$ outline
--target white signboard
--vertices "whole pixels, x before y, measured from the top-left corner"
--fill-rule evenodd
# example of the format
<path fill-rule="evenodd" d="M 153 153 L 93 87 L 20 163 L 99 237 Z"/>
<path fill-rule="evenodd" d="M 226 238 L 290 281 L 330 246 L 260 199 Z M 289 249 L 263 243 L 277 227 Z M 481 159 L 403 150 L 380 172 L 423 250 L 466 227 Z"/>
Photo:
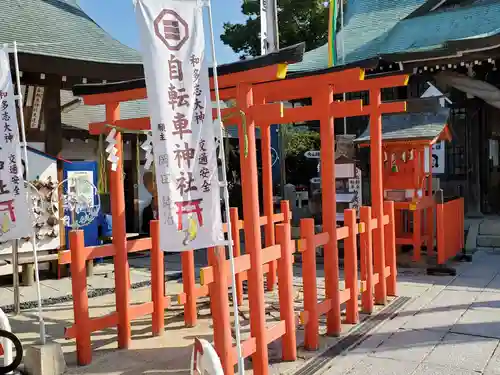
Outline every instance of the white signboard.
<path fill-rule="evenodd" d="M 432 173 L 435 174 L 444 174 L 445 172 L 445 141 L 442 141 L 437 143 L 432 146 Z"/>
<path fill-rule="evenodd" d="M 349 192 L 351 192 L 355 194 L 354 202 L 350 203 L 350 208 L 355 210 L 358 211 L 362 205 L 362 174 L 360 169 L 356 167 L 355 172 L 355 177 L 348 180 L 348 184 Z"/>
<path fill-rule="evenodd" d="M 161 248 L 165 251 L 182 251 L 220 245 L 224 244 L 221 215 L 220 184 L 218 177 L 216 148 L 209 87 L 208 70 L 205 59 L 203 16 L 200 2 L 196 0 L 137 0 L 135 10 L 140 33 L 143 59 L 151 118 L 161 233 Z"/>
<path fill-rule="evenodd" d="M 23 167 L 21 161 L 21 152 L 16 108 L 8 54 L 5 50 L 0 50 L 0 163 L 0 242 L 31 236 L 31 220 L 29 214 L 26 191 L 23 178 Z"/>
<path fill-rule="evenodd" d="M 314 151 L 313 150 L 305 152 L 304 156 L 307 158 L 314 159 L 319 159 L 320 157 L 320 151 Z"/>

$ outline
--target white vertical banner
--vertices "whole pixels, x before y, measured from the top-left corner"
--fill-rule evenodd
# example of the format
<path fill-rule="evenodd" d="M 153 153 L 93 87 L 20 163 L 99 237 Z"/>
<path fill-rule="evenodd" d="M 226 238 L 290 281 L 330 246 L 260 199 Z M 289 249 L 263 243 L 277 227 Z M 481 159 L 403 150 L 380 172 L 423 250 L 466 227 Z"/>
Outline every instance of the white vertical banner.
<path fill-rule="evenodd" d="M 21 160 L 21 151 L 16 107 L 8 53 L 5 49 L 0 49 L 0 242 L 31 236 L 32 230 L 26 191 L 23 178 L 23 166 Z"/>
<path fill-rule="evenodd" d="M 206 62 L 202 6 L 198 0 L 136 0 L 135 5 L 136 16 L 139 29 L 150 112 L 161 231 L 161 248 L 165 251 L 182 251 L 226 244 L 222 230 L 220 188 L 217 165 L 217 148 L 212 117 L 208 70 Z"/>

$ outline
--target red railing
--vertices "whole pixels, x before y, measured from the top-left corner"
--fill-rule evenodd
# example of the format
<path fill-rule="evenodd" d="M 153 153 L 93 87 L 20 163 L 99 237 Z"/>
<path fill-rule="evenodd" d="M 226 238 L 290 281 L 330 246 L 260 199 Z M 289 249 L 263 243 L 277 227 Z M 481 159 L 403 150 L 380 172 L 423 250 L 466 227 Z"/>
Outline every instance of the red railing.
<path fill-rule="evenodd" d="M 151 221 L 151 238 L 140 239 L 127 241 L 127 252 L 132 253 L 147 250 L 151 250 L 151 288 L 152 298 L 150 302 L 130 306 L 125 313 L 118 311 L 100 317 L 90 318 L 89 313 L 86 272 L 87 261 L 107 257 L 115 257 L 116 252 L 113 244 L 85 247 L 83 237 L 83 231 L 70 231 L 70 249 L 60 252 L 58 261 L 60 265 L 70 264 L 72 284 L 74 315 L 74 324 L 65 329 L 65 338 L 70 339 L 75 337 L 77 346 L 77 358 L 79 366 L 91 363 L 92 358 L 91 341 L 91 333 L 119 325 L 120 319 L 125 320 L 125 324 L 130 325 L 130 321 L 145 315 L 152 314 L 152 334 L 161 335 L 164 331 L 164 310 L 170 306 L 172 302 L 171 296 L 165 296 L 164 277 L 165 268 L 164 255 L 159 245 L 159 225 L 157 221 Z M 205 282 L 200 285 L 196 285 L 194 255 L 193 250 L 181 253 L 183 292 L 174 297 L 180 305 L 184 305 L 184 319 L 186 326 L 191 327 L 197 325 L 197 299 L 201 297 L 211 295 L 209 285 L 213 277 L 211 272 L 205 272 Z M 241 253 L 240 244 L 240 232 L 243 228 L 243 221 L 239 220 L 237 208 L 230 209 L 234 247 L 233 251 L 234 257 L 240 257 Z M 120 299 L 124 298 L 120 291 L 129 287 L 130 283 L 128 276 L 126 281 L 115 277 L 115 293 L 118 307 Z M 272 214 L 270 224 L 267 216 L 261 217 L 259 221 L 260 226 L 274 225 L 281 222 L 285 219 L 285 213 Z M 236 285 L 238 303 L 243 302 L 243 288 L 242 284 L 248 277 L 246 271 L 236 275 L 237 287 Z M 264 274 L 272 274 L 274 264 L 271 259 L 263 266 Z M 213 265 L 215 261 L 213 254 L 215 249 L 209 249 L 208 264 Z M 241 258 L 249 260 L 249 254 L 244 254 Z M 227 231 L 227 224 L 224 224 L 224 231 Z M 274 249 L 274 245 L 268 249 Z"/>
<path fill-rule="evenodd" d="M 269 273 L 275 261 L 277 261 L 278 274 L 278 286 L 280 310 L 280 321 L 271 327 L 266 328 L 264 319 L 260 324 L 252 323 L 251 327 L 252 333 L 250 338 L 242 342 L 242 354 L 244 358 L 252 356 L 254 361 L 258 361 L 258 366 L 268 366 L 264 350 L 267 354 L 267 345 L 282 337 L 282 359 L 288 361 L 296 360 L 297 353 L 295 332 L 296 326 L 293 304 L 293 270 L 292 266 L 294 247 L 291 239 L 290 214 L 288 201 L 282 201 L 281 206 L 281 214 L 275 215 L 278 220 L 283 222 L 276 225 L 276 244 L 262 249 L 262 274 Z M 234 366 L 237 362 L 237 355 L 232 342 L 228 292 L 228 286 L 231 276 L 229 272 L 229 265 L 224 246 L 209 250 L 209 267 L 202 268 L 200 272 L 202 286 L 208 286 L 210 291 L 210 300 L 214 331 L 214 340 L 215 348 L 220 358 L 225 374 L 230 375 L 234 374 Z M 240 282 L 248 279 L 248 273 L 251 269 L 253 255 L 250 248 L 245 255 L 235 255 L 234 261 L 236 275 Z M 248 289 L 248 301 L 251 309 L 257 299 L 264 299 L 264 288 L 259 288 L 255 290 Z M 265 333 L 265 343 L 258 343 L 255 334 L 256 326 L 259 333 Z M 267 217 L 262 217 L 261 226 L 267 221 Z M 266 312 L 260 311 L 262 318 Z M 239 231 L 241 227 L 233 225 Z M 238 295 L 238 299 L 242 300 L 242 296 Z M 232 221 L 235 218 L 233 210 Z"/>
<path fill-rule="evenodd" d="M 437 231 L 437 263 L 440 265 L 444 264 L 450 259 L 458 255 L 464 248 L 464 198 L 458 198 L 448 201 L 444 201 L 442 189 L 436 193 L 436 209 Z"/>
<path fill-rule="evenodd" d="M 345 323 L 355 324 L 359 321 L 358 302 L 360 292 L 363 312 L 369 313 L 373 311 L 374 301 L 381 301 L 386 299 L 386 294 L 392 296 L 396 295 L 396 278 L 397 274 L 396 265 L 394 222 L 394 202 L 384 202 L 384 215 L 383 219 L 385 239 L 385 249 L 373 249 L 372 240 L 372 234 L 377 228 L 377 218 L 372 218 L 371 207 L 362 207 L 360 211 L 360 220 L 356 220 L 356 210 L 349 209 L 344 211 L 344 226 L 337 229 L 337 241 L 344 240 L 344 274 L 345 286 L 344 290 L 336 290 L 337 296 L 331 296 L 318 303 L 316 271 L 316 248 L 327 244 L 331 236 L 327 233 L 315 234 L 314 219 L 301 219 L 301 238 L 298 242 L 298 250 L 303 253 L 302 273 L 303 277 L 304 301 L 304 311 L 300 313 L 300 320 L 305 326 L 305 348 L 311 350 L 318 350 L 319 340 L 319 316 L 324 315 L 333 309 L 332 301 L 337 300 L 341 304 L 346 303 L 346 316 Z M 358 280 L 358 262 L 357 251 L 358 239 L 360 244 L 361 281 Z"/>
<path fill-rule="evenodd" d="M 90 364 L 92 360 L 91 333 L 97 331 L 116 326 L 122 329 L 128 328 L 119 326 L 124 314 L 127 318 L 126 324 L 130 327 L 130 321 L 149 314 L 153 314 L 152 323 L 152 335 L 159 335 L 163 332 L 164 324 L 164 309 L 170 305 L 171 301 L 169 296 L 165 296 L 163 279 L 164 275 L 164 260 L 163 253 L 159 247 L 159 224 L 154 220 L 151 224 L 151 238 L 127 241 L 127 252 L 132 253 L 151 249 L 152 298 L 150 302 L 129 306 L 126 312 L 117 311 L 100 317 L 90 318 L 86 278 L 86 265 L 88 260 L 105 257 L 116 257 L 115 248 L 112 244 L 108 245 L 88 247 L 84 247 L 84 235 L 82 230 L 71 231 L 69 235 L 70 250 L 59 252 L 59 264 L 70 264 L 72 283 L 74 322 L 72 326 L 65 329 L 65 339 L 76 338 L 77 361 L 80 366 Z M 115 281 L 116 306 L 120 306 L 120 302 L 124 297 L 120 291 L 128 288 L 130 281 L 128 276 L 125 281 L 117 277 Z"/>

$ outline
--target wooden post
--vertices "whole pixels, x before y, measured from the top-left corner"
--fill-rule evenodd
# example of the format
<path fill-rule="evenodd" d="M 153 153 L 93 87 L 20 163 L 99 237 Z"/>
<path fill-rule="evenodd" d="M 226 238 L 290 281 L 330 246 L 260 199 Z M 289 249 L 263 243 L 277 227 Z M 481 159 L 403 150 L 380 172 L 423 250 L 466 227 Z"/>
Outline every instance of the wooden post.
<path fill-rule="evenodd" d="M 160 225 L 158 220 L 152 220 L 150 223 L 150 228 L 152 244 L 151 255 L 151 261 L 152 283 L 151 288 L 153 305 L 152 326 L 153 336 L 159 336 L 164 333 L 164 311 L 165 307 L 164 280 L 164 255 L 160 247 Z"/>
<path fill-rule="evenodd" d="M 394 201 L 385 201 L 384 204 L 384 208 L 385 214 L 389 216 L 389 223 L 384 227 L 385 233 L 386 260 L 390 269 L 390 274 L 387 281 L 387 294 L 390 296 L 397 296 L 397 264 L 396 255 L 395 232 L 395 228 Z"/>
<path fill-rule="evenodd" d="M 240 234 L 239 221 L 238 208 L 230 208 L 230 213 L 231 227 L 233 243 L 233 257 L 236 258 L 241 255 L 241 245 Z M 242 276 L 239 272 L 235 275 L 236 279 L 236 286 L 237 300 L 239 306 L 243 303 L 243 285 Z"/>
<path fill-rule="evenodd" d="M 331 301 L 331 308 L 327 313 L 327 334 L 336 336 L 340 334 L 341 330 L 340 298 L 339 289 L 339 270 L 338 251 L 336 223 L 336 203 L 334 150 L 335 149 L 334 134 L 334 121 L 330 114 L 330 108 L 333 101 L 333 91 L 331 86 L 324 85 L 317 90 L 313 103 L 317 103 L 320 119 L 321 156 L 322 193 L 323 231 L 328 233 L 330 237 L 329 241 L 325 246 L 324 257 L 325 279 L 326 298 Z M 340 112 L 337 116 L 341 116 Z"/>
<path fill-rule="evenodd" d="M 278 262 L 278 271 L 279 275 L 278 279 L 280 312 L 280 320 L 285 321 L 286 331 L 282 339 L 282 359 L 286 361 L 293 361 L 297 359 L 296 336 L 296 327 L 294 310 L 293 281 L 292 247 L 291 244 L 291 229 L 289 223 L 285 223 L 276 225 L 276 231 L 277 241 L 281 247 L 281 256 Z"/>
<path fill-rule="evenodd" d="M 122 349 L 129 348 L 131 339 L 130 315 L 129 278 L 129 272 L 127 248 L 126 242 L 125 213 L 123 170 L 123 152 L 122 135 L 118 131 L 115 136 L 118 161 L 116 171 L 110 171 L 110 188 L 111 208 L 113 220 L 112 232 L 113 236 L 113 245 L 115 249 L 114 265 L 115 273 L 115 285 L 116 307 L 118 318 L 118 347 Z M 112 124 L 119 120 L 119 103 L 115 103 L 106 105 L 106 120 L 108 124 Z"/>
<path fill-rule="evenodd" d="M 421 247 L 422 241 L 421 237 L 422 231 L 422 210 L 417 208 L 413 213 L 413 261 L 419 261 L 421 258 Z"/>
<path fill-rule="evenodd" d="M 184 306 L 184 319 L 186 327 L 194 327 L 197 323 L 196 288 L 195 277 L 195 273 L 194 250 L 181 252 L 182 274 L 183 286 L 183 290 L 186 296 L 186 300 Z"/>
<path fill-rule="evenodd" d="M 264 215 L 267 217 L 267 223 L 265 226 L 265 246 L 269 247 L 275 244 L 275 238 L 273 216 L 273 197 L 272 174 L 271 147 L 271 141 L 270 126 L 266 125 L 261 127 L 261 144 L 262 166 Z M 269 272 L 267 276 L 267 290 L 272 291 L 276 282 L 276 269 L 277 261 L 271 261 L 269 265 Z"/>
<path fill-rule="evenodd" d="M 386 304 L 385 258 L 384 254 L 385 250 L 384 239 L 383 216 L 383 186 L 382 181 L 383 163 L 382 140 L 382 124 L 380 107 L 381 103 L 381 92 L 380 88 L 372 88 L 370 91 L 370 96 L 369 100 L 372 111 L 370 115 L 370 140 L 371 184 L 371 196 L 373 211 L 373 215 L 377 221 L 377 227 L 374 231 L 373 235 L 374 259 L 375 270 L 379 275 L 379 281 L 375 287 L 375 302 L 382 305 Z"/>
<path fill-rule="evenodd" d="M 86 276 L 86 250 L 84 244 L 84 235 L 82 230 L 72 230 L 69 234 L 71 261 L 70 265 L 72 282 L 73 306 L 76 331 L 76 338 L 77 360 L 78 365 L 82 366 L 90 364 L 92 360 L 91 337 L 87 289 Z"/>
<path fill-rule="evenodd" d="M 433 256 L 434 238 L 434 222 L 433 209 L 433 205 L 426 209 L 426 233 L 428 236 L 426 243 L 427 251 L 427 256 Z M 424 195 L 432 198 L 432 187 L 433 189 L 432 182 L 432 145 L 428 152 L 429 168 L 430 174 L 427 180 L 427 194 Z"/>
<path fill-rule="evenodd" d="M 352 209 L 346 209 L 344 212 L 344 223 L 349 229 L 349 237 L 344 240 L 344 268 L 346 289 L 347 287 L 350 291 L 350 298 L 347 302 L 346 307 L 346 323 L 351 324 L 355 324 L 359 321 L 358 302 L 358 297 L 359 293 L 358 284 L 357 253 L 357 234 L 356 211 Z"/>
<path fill-rule="evenodd" d="M 233 375 L 234 372 L 231 327 L 228 292 L 228 271 L 226 265 L 225 247 L 216 247 L 211 253 L 211 265 L 213 266 L 214 278 L 212 292 L 210 297 L 211 301 L 213 322 L 214 324 L 214 340 L 215 348 L 222 364 L 224 374 L 229 375 Z"/>
<path fill-rule="evenodd" d="M 305 240 L 306 248 L 303 254 L 302 271 L 304 295 L 304 311 L 307 312 L 307 321 L 305 324 L 305 332 L 304 345 L 306 350 L 317 350 L 319 347 L 319 332 L 317 289 L 316 266 L 316 249 L 314 243 L 315 230 L 314 219 L 302 219 L 300 223 L 301 238 Z"/>
<path fill-rule="evenodd" d="M 256 341 L 256 350 L 252 357 L 255 374 L 264 375 L 269 374 L 268 361 L 268 351 L 266 337 L 266 325 L 263 280 L 262 253 L 259 204 L 256 151 L 255 124 L 250 109 L 253 105 L 253 93 L 251 84 L 242 83 L 237 86 L 237 103 L 239 107 L 246 115 L 246 124 L 247 128 L 243 130 L 241 125 L 239 130 L 240 150 L 246 150 L 246 152 L 240 152 L 243 196 L 244 224 L 245 242 L 246 252 L 250 254 L 251 267 L 248 273 L 248 294 L 250 309 L 250 325 L 251 335 Z M 246 134 L 246 142 L 242 134 Z"/>
<path fill-rule="evenodd" d="M 365 224 L 365 232 L 360 235 L 360 240 L 361 270 L 362 278 L 366 283 L 365 289 L 362 293 L 362 308 L 364 313 L 372 314 L 374 306 L 373 299 L 373 293 L 374 289 L 373 284 L 373 260 L 372 237 L 372 230 L 371 220 L 372 218 L 371 207 L 362 206 L 360 210 L 360 221 Z"/>
<path fill-rule="evenodd" d="M 436 230 L 437 234 L 437 258 L 438 264 L 444 264 L 446 261 L 446 252 L 445 231 L 446 229 L 445 220 L 444 199 L 442 190 L 438 190 L 435 195 L 436 205 L 436 220 L 437 226 Z"/>

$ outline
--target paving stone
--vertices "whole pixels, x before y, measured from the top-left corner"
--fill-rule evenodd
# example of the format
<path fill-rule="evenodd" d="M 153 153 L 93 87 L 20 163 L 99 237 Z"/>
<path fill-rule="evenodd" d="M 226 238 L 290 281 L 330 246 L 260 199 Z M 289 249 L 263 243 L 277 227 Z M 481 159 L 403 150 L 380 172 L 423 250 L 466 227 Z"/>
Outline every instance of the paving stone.
<path fill-rule="evenodd" d="M 425 308 L 409 320 L 403 327 L 408 330 L 412 329 L 416 330 L 421 329 L 425 329 L 445 331 L 449 331 L 465 312 L 467 308 L 457 308 L 454 306 L 445 306 L 438 309 L 429 309 Z"/>
<path fill-rule="evenodd" d="M 496 292 L 500 292 L 500 275 L 496 275 L 488 285 L 486 286 L 484 291 Z"/>
<path fill-rule="evenodd" d="M 432 364 L 457 367 L 477 371 L 483 371 L 499 342 L 499 340 L 495 339 L 479 337 L 472 337 L 467 335 L 448 333 L 438 345 L 437 345 L 424 361 Z"/>
<path fill-rule="evenodd" d="M 447 287 L 447 290 L 468 291 L 482 291 L 493 279 L 493 275 L 484 277 L 469 277 L 460 275 L 453 280 Z"/>
<path fill-rule="evenodd" d="M 427 363 L 422 363 L 416 370 L 412 375 L 478 375 L 478 373 L 472 370 L 463 369 L 454 367 L 449 367 L 436 365 L 432 365 Z"/>
<path fill-rule="evenodd" d="M 440 341 L 446 333 L 440 331 L 422 330 L 401 330 L 396 332 L 387 340 L 382 343 L 375 351 L 372 355 L 381 358 L 387 358 L 420 363 L 433 349 Z"/>
<path fill-rule="evenodd" d="M 471 304 L 470 309 L 496 312 L 500 311 L 500 292 L 486 292 L 479 294 L 475 301 Z"/>
<path fill-rule="evenodd" d="M 383 358 L 374 358 L 372 357 L 364 359 L 359 363 L 354 366 L 348 373 L 350 375 L 394 375 L 411 374 L 415 370 L 419 363 L 413 362 L 406 362 Z M 324 373 L 328 375 L 328 372 Z"/>
<path fill-rule="evenodd" d="M 497 347 L 489 361 L 484 371 L 484 375 L 500 375 L 500 346 L 497 346 Z"/>
<path fill-rule="evenodd" d="M 424 311 L 431 310 L 440 310 L 440 308 L 447 307 L 461 309 L 459 308 L 466 309 L 472 304 L 472 302 L 476 299 L 480 292 L 479 291 L 453 290 L 447 288 L 440 293 L 425 307 Z"/>
<path fill-rule="evenodd" d="M 426 330 L 401 330 L 394 333 L 391 337 L 378 347 L 372 355 L 379 358 L 388 358 L 419 363 L 427 356 L 443 337 L 445 332 Z"/>
<path fill-rule="evenodd" d="M 451 332 L 479 336 L 496 338 L 500 339 L 500 314 L 497 312 L 478 310 L 471 309 L 465 313 L 453 327 Z"/>

